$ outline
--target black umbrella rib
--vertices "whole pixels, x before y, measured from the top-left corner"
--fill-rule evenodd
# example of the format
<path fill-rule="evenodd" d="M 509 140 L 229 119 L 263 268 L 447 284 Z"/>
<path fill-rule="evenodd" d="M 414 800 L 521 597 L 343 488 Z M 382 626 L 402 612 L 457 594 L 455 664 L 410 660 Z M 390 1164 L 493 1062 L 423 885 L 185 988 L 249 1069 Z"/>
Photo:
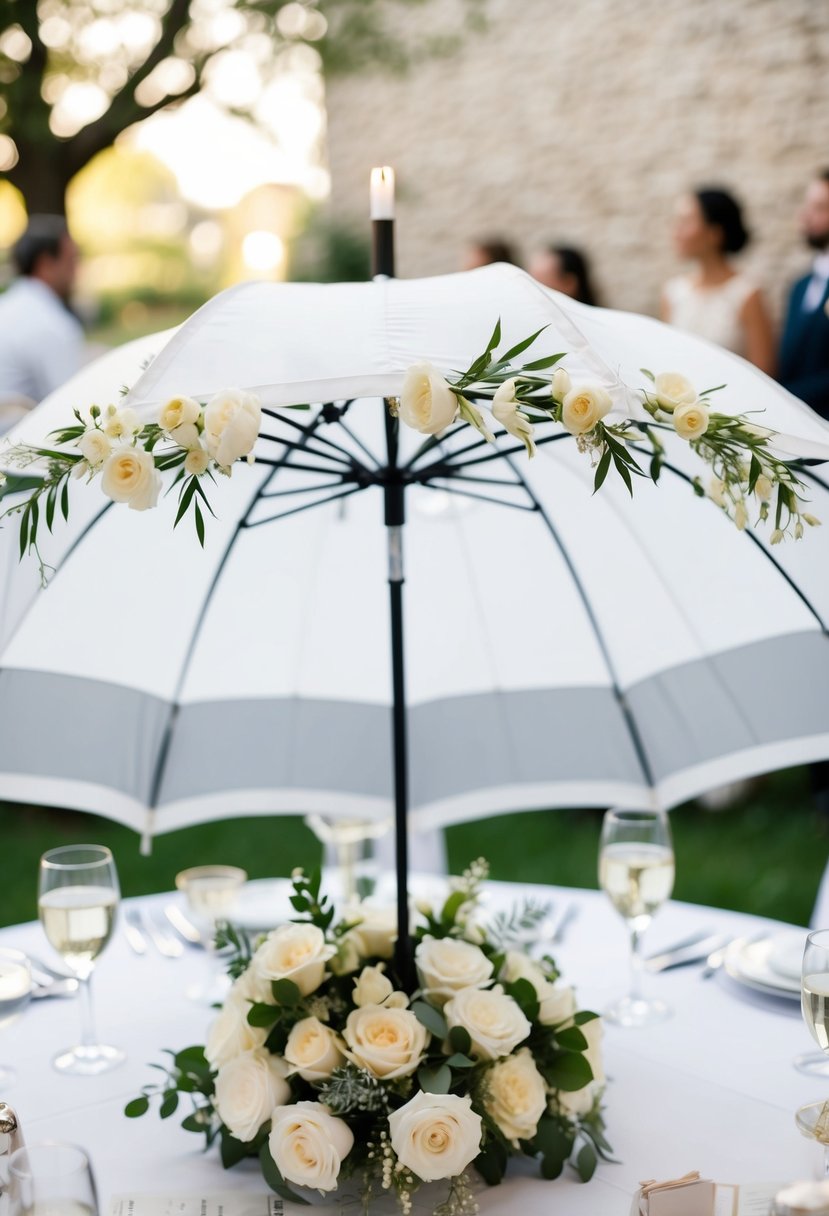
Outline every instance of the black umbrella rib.
<path fill-rule="evenodd" d="M 349 457 L 335 455 L 322 450 L 306 446 L 289 439 L 263 431 L 259 431 L 258 439 L 278 444 L 291 451 L 306 451 L 317 459 L 327 461 L 351 468 L 356 466 L 362 468 L 362 464 Z"/>
<path fill-rule="evenodd" d="M 754 544 L 763 555 L 775 568 L 782 578 L 790 587 L 800 599 L 815 619 L 824 634 L 829 634 L 829 628 L 819 612 L 806 594 L 772 553 L 752 530 L 747 528 L 743 530 L 743 535 Z M 693 488 L 694 482 L 692 477 L 668 461 L 662 461 L 662 468 L 668 471 Z M 634 444 L 629 444 L 632 449 L 645 456 L 652 455 L 649 451 Z"/>
<path fill-rule="evenodd" d="M 606 640 L 570 554 L 554 523 L 512 460 L 506 455 L 507 463 L 522 483 L 558 549 L 572 580 L 598 644 L 609 674 L 614 695 L 628 730 L 636 755 L 649 786 L 653 789 L 655 784 L 651 767 L 642 738 L 624 692 L 619 682 Z M 559 439 L 561 434 L 550 438 Z"/>
<path fill-rule="evenodd" d="M 512 467 L 508 457 L 526 451 L 525 444 L 519 443 L 505 449 L 496 448 L 492 451 L 492 446 L 485 438 L 421 469 L 413 471 L 413 480 L 422 481 L 431 476 L 452 476 L 454 470 L 461 470 L 499 459 L 506 459 Z M 544 436 L 534 442 L 537 447 L 564 440 L 572 440 L 573 436 L 567 431 L 552 435 Z M 485 455 L 464 461 L 456 461 L 454 457 L 482 447 L 491 449 Z"/>
<path fill-rule="evenodd" d="M 285 458 L 273 458 L 256 456 L 254 463 L 272 467 L 277 470 L 285 466 L 286 460 L 293 452 L 302 450 L 300 445 L 286 445 L 290 448 Z M 335 472 L 333 468 L 296 462 L 292 462 L 288 467 L 294 470 L 306 472 L 312 472 L 327 476 L 331 476 Z M 357 466 L 356 472 L 360 472 L 363 466 Z M 370 475 L 368 469 L 363 471 Z"/>
<path fill-rule="evenodd" d="M 526 512 L 535 512 L 538 508 L 533 504 L 524 504 L 512 502 L 494 496 L 457 488 L 457 479 L 449 479 L 449 485 L 439 485 L 434 482 L 421 483 L 423 488 L 447 493 Z M 513 485 L 517 488 L 521 488 L 518 483 L 508 483 L 500 482 L 501 485 Z"/>
<path fill-rule="evenodd" d="M 246 520 L 241 526 L 246 529 L 252 529 L 268 523 L 274 522 L 327 504 L 334 501 L 345 498 L 366 488 L 362 485 L 356 485 L 342 491 L 302 505 L 255 521 Z M 271 497 L 275 495 L 262 495 L 263 498 Z"/>
<path fill-rule="evenodd" d="M 310 437 L 310 433 L 307 426 L 300 423 L 296 420 L 277 411 L 263 408 L 262 413 L 279 421 L 299 431 L 303 436 Z M 341 454 L 350 465 L 355 463 L 354 456 L 346 448 L 327 437 L 319 434 L 313 434 L 313 439 L 316 444 L 321 444 L 331 448 Z M 364 452 L 369 456 L 376 465 L 376 460 L 368 450 L 363 447 Z M 313 448 L 306 449 L 320 455 Z M 352 403 L 348 402 L 343 409 Z M 335 457 L 326 457 L 333 460 Z"/>

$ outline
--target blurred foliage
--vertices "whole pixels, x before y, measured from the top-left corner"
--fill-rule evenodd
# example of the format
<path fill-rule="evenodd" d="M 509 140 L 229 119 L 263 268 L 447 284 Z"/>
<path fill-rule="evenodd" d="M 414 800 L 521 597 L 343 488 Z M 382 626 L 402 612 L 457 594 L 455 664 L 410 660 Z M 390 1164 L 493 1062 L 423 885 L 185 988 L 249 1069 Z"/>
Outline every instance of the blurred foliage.
<path fill-rule="evenodd" d="M 350 282 L 363 281 L 369 279 L 370 263 L 370 242 L 365 234 L 351 227 L 331 220 L 321 212 L 313 212 L 305 228 L 292 245 L 290 278 L 296 281 L 325 282 Z"/>

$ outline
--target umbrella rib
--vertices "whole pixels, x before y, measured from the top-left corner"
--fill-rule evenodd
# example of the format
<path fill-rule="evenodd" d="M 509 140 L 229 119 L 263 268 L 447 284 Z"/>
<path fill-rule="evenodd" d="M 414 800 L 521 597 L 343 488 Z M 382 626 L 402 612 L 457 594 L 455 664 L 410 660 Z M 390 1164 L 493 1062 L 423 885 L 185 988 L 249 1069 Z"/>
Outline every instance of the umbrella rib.
<path fill-rule="evenodd" d="M 339 480 L 321 483 L 311 486 L 301 486 L 289 489 L 279 490 L 264 492 L 260 495 L 260 499 L 265 500 L 295 495 L 312 493 L 326 489 L 341 488 L 343 484 L 342 477 Z"/>
<path fill-rule="evenodd" d="M 329 477 L 336 471 L 328 467 L 324 467 L 303 463 L 293 462 L 289 466 L 285 466 L 285 458 L 275 459 L 266 457 L 256 456 L 254 463 L 272 467 L 276 470 L 283 467 L 289 467 L 293 470 L 318 473 Z M 370 476 L 372 472 L 361 466 L 352 466 L 356 473 L 363 471 Z M 285 445 L 289 447 L 288 456 L 294 451 L 302 450 L 300 446 L 294 445 Z"/>
<path fill-rule="evenodd" d="M 337 424 L 373 463 L 375 469 L 379 469 L 383 466 L 376 456 L 357 435 L 355 435 L 352 431 L 342 420 L 342 415 L 337 420 Z"/>
<path fill-rule="evenodd" d="M 295 420 L 277 411 L 263 408 L 262 413 L 298 430 L 306 437 L 311 437 L 308 428 Z M 346 448 L 325 436 L 314 433 L 313 438 L 315 443 L 323 444 L 341 453 L 348 463 L 355 464 L 354 457 Z M 365 454 L 369 456 L 376 465 L 376 460 L 368 450 L 363 447 Z M 318 456 L 323 454 L 315 452 Z M 329 459 L 335 459 L 332 457 L 325 457 Z M 309 451 L 315 451 L 311 447 Z M 270 435 L 265 437 L 272 438 Z"/>
<path fill-rule="evenodd" d="M 824 634 L 829 634 L 829 628 L 816 608 L 806 594 L 777 559 L 766 547 L 752 529 L 743 529 L 743 535 L 750 540 L 774 567 L 783 579 L 791 588 L 814 617 Z M 686 473 L 668 461 L 663 461 L 662 467 L 672 473 L 687 484 L 693 486 L 693 479 Z M 647 450 L 631 444 L 632 449 L 644 455 L 650 454 Z"/>
<path fill-rule="evenodd" d="M 366 488 L 360 484 L 342 491 L 289 510 L 277 513 L 262 519 L 252 521 L 244 520 L 239 527 L 250 529 L 295 515 L 349 496 Z M 262 497 L 273 497 L 272 495 Z"/>
<path fill-rule="evenodd" d="M 300 450 L 309 452 L 317 459 L 326 460 L 336 464 L 355 468 L 355 461 L 351 458 L 335 455 L 296 443 L 283 437 L 260 431 L 257 438 L 279 444 L 290 450 Z M 357 463 L 357 467 L 363 468 L 362 463 Z"/>
<path fill-rule="evenodd" d="M 470 467 L 498 459 L 506 459 L 512 468 L 509 456 L 526 451 L 525 445 L 521 443 L 505 449 L 496 448 L 485 455 L 464 461 L 457 461 L 452 458 L 483 446 L 491 447 L 489 441 L 483 439 L 460 450 L 445 459 L 437 461 L 419 470 L 414 470 L 414 480 L 423 481 L 431 475 L 444 476 L 439 470 L 451 470 L 447 475 L 452 476 L 452 470 Z M 569 432 L 563 432 L 542 437 L 536 441 L 536 447 L 573 438 Z"/>
<path fill-rule="evenodd" d="M 458 489 L 449 478 L 450 484 L 444 486 L 430 482 L 422 483 L 422 488 L 443 492 L 494 504 L 500 506 L 532 513 L 538 510 L 537 506 L 531 503 L 530 505 L 512 502 L 493 496 L 472 491 Z M 501 482 L 495 484 L 512 485 L 522 489 L 518 483 L 509 483 Z"/>
<path fill-rule="evenodd" d="M 509 456 L 505 454 L 507 463 L 522 483 L 558 549 L 570 575 L 602 654 L 610 678 L 613 691 L 629 733 L 635 752 L 643 773 L 651 789 L 655 789 L 655 782 L 642 737 L 623 690 L 619 682 L 606 640 L 569 552 L 551 518 Z M 556 435 L 550 439 L 559 439 L 562 435 Z"/>

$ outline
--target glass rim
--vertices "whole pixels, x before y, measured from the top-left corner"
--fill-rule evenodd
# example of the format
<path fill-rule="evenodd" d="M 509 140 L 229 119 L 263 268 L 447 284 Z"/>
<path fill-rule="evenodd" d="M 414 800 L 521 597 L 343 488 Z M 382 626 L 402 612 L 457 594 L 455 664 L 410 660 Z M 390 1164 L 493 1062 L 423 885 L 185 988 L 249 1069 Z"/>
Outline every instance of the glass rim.
<path fill-rule="evenodd" d="M 0 958 L 12 958 L 16 961 L 26 963 L 31 970 L 31 962 L 29 956 L 23 951 L 17 948 L 13 947 L 0 946 Z"/>
<path fill-rule="evenodd" d="M 184 890 L 188 884 L 202 879 L 217 878 L 224 878 L 240 884 L 248 881 L 248 874 L 243 868 L 231 865 L 215 864 L 207 864 L 202 866 L 190 867 L 177 873 L 175 877 L 175 884 L 177 889 Z"/>
<path fill-rule="evenodd" d="M 18 1162 L 27 1155 L 43 1149 L 70 1151 L 79 1157 L 78 1163 L 68 1170 L 61 1172 L 64 1176 L 84 1170 L 91 1171 L 91 1160 L 86 1150 L 80 1146 L 71 1142 L 55 1140 L 45 1140 L 19 1146 L 8 1158 L 9 1172 L 17 1178 L 23 1180 L 36 1178 L 36 1171 L 31 1167 L 22 1171 L 18 1166 Z"/>
<path fill-rule="evenodd" d="M 108 865 L 114 862 L 113 854 L 107 846 L 84 844 L 77 844 L 56 847 L 46 851 L 41 857 L 40 865 L 44 868 L 59 870 L 86 869 L 100 865 Z M 89 853 L 99 853 L 96 858 L 84 861 L 58 860 L 58 854 L 76 854 L 85 850 Z"/>
<path fill-rule="evenodd" d="M 668 812 L 656 809 L 628 809 L 621 807 L 610 807 L 606 811 L 603 819 L 613 818 L 625 822 L 652 822 L 656 820 L 669 820 Z"/>
<path fill-rule="evenodd" d="M 822 949 L 829 949 L 829 928 L 811 930 L 807 935 L 804 951 L 811 946 Z"/>

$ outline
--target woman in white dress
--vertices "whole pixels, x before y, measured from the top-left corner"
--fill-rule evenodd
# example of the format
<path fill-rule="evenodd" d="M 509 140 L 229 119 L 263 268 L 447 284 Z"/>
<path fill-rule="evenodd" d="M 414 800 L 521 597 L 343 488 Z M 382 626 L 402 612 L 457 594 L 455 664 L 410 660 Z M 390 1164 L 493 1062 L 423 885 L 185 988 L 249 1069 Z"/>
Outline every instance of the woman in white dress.
<path fill-rule="evenodd" d="M 768 374 L 775 371 L 775 343 L 771 320 L 761 289 L 751 277 L 732 265 L 730 257 L 745 248 L 749 238 L 738 203 L 728 192 L 717 189 L 700 189 L 681 198 L 676 207 L 673 235 L 675 249 L 681 258 L 695 263 L 692 272 L 670 279 L 663 289 L 661 312 L 662 318 L 678 328 L 697 334 L 741 355 Z"/>

